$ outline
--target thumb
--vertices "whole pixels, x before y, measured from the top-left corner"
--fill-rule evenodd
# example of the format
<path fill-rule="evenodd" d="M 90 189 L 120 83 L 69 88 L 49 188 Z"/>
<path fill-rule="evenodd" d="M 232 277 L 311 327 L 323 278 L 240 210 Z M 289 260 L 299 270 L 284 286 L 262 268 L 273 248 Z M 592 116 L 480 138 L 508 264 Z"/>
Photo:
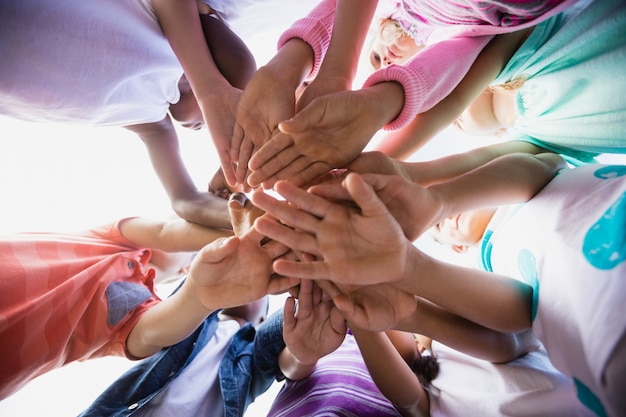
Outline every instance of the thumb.
<path fill-rule="evenodd" d="M 343 182 L 343 185 L 354 201 L 359 207 L 364 217 L 376 217 L 390 214 L 386 206 L 380 199 L 372 187 L 358 174 L 350 173 Z"/>
<path fill-rule="evenodd" d="M 295 134 L 303 132 L 310 129 L 320 122 L 323 116 L 323 106 L 316 105 L 312 103 L 299 112 L 290 119 L 280 122 L 278 125 L 279 130 L 283 133 L 288 134 Z"/>
<path fill-rule="evenodd" d="M 347 333 L 347 323 L 344 317 L 339 309 L 335 307 L 335 308 L 331 309 L 330 316 L 330 320 L 331 326 L 336 333 L 343 334 Z"/>
<path fill-rule="evenodd" d="M 217 263 L 223 260 L 230 255 L 236 252 L 239 246 L 240 241 L 238 237 L 234 236 L 224 238 L 220 238 L 203 247 L 196 256 L 202 263 Z"/>

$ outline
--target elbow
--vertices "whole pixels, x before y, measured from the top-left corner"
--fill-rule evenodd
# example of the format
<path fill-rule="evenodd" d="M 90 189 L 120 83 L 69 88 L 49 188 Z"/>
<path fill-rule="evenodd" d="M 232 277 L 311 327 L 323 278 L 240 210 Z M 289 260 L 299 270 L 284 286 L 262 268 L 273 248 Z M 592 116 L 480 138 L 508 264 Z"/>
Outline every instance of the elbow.
<path fill-rule="evenodd" d="M 549 152 L 541 153 L 534 156 L 543 166 L 547 171 L 552 173 L 553 176 L 557 174 L 560 170 L 567 169 L 568 167 L 567 163 L 562 157 L 557 154 Z"/>
<path fill-rule="evenodd" d="M 494 355 L 490 359 L 491 362 L 496 363 L 508 363 L 540 348 L 540 342 L 536 338 L 530 329 L 515 333 L 503 334 L 499 344 L 499 348 L 494 351 Z"/>

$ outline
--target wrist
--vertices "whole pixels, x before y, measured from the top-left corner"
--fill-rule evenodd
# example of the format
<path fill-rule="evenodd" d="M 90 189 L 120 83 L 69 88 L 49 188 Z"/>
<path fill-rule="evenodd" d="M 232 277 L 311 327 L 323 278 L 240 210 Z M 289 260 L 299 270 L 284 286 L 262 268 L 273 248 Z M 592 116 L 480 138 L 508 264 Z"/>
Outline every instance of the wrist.
<path fill-rule="evenodd" d="M 218 97 L 218 102 L 222 100 L 225 95 L 225 92 L 235 89 L 224 77 L 212 77 L 206 79 L 200 84 L 191 84 L 194 95 L 201 109 L 203 108 L 203 103 L 210 103 L 214 101 L 216 96 Z"/>
<path fill-rule="evenodd" d="M 425 225 L 427 229 L 434 226 L 442 221 L 447 217 L 456 213 L 451 212 L 449 204 L 450 200 L 446 198 L 445 187 L 441 184 L 435 184 L 424 189 L 428 192 L 429 200 L 428 204 L 432 209 L 432 215 L 430 223 L 431 224 Z"/>
<path fill-rule="evenodd" d="M 376 109 L 376 114 L 380 115 L 381 123 L 386 125 L 397 118 L 403 109 L 404 99 L 404 91 L 402 85 L 393 81 L 387 81 L 365 87 L 361 90 L 371 96 L 370 101 L 371 105 Z"/>
<path fill-rule="evenodd" d="M 209 297 L 201 297 L 200 294 L 205 294 L 209 293 L 204 288 L 200 288 L 196 286 L 191 275 L 189 275 L 177 293 L 173 295 L 180 294 L 180 304 L 181 309 L 191 316 L 205 317 L 222 308 L 218 300 L 214 300 Z"/>
<path fill-rule="evenodd" d="M 424 273 L 423 269 L 425 264 L 426 259 L 421 259 L 426 256 L 414 246 L 411 242 L 407 240 L 407 254 L 405 258 L 405 263 L 402 278 L 392 284 L 400 290 L 408 293 L 416 295 L 419 289 L 419 283 L 414 282 L 416 277 L 420 276 L 420 274 Z"/>
<path fill-rule="evenodd" d="M 301 362 L 288 347 L 285 347 L 279 356 L 279 366 L 282 372 L 288 379 L 295 380 L 299 380 L 307 377 L 314 370 L 317 361 L 310 363 Z"/>
<path fill-rule="evenodd" d="M 258 73 L 267 73 L 272 78 L 286 83 L 289 87 L 298 88 L 303 81 L 309 76 L 313 68 L 314 56 L 312 48 L 305 42 L 298 38 L 292 38 L 281 48 L 274 58 L 270 60 L 267 64 L 259 68 Z"/>

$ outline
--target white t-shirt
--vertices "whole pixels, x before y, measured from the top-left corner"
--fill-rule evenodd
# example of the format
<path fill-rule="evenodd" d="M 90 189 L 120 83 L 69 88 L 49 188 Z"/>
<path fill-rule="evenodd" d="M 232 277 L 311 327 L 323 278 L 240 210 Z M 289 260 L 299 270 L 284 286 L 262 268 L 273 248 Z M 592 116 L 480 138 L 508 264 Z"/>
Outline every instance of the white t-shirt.
<path fill-rule="evenodd" d="M 593 413 L 578 401 L 572 380 L 564 376 L 554 368 L 543 349 L 528 354 L 512 362 L 505 364 L 496 364 L 469 356 L 433 340 L 433 351 L 439 360 L 440 368 L 439 374 L 432 382 L 430 393 L 430 412 L 432 417 L 458 416 L 471 417 L 499 417 L 504 416 L 533 417 L 593 417 Z"/>
<path fill-rule="evenodd" d="M 112 125 L 121 126 L 159 121 L 165 117 L 170 103 L 179 101 L 178 81 L 184 72 L 160 27 L 149 0 L 110 0 L 94 2 L 79 0 L 19 0 L 0 0 L 0 54 L 2 61 L 0 68 L 0 114 L 35 122 L 56 122 L 89 125 Z"/>
<path fill-rule="evenodd" d="M 220 363 L 232 339 L 241 326 L 236 320 L 230 319 L 228 320 L 220 320 L 215 334 L 187 367 L 153 399 L 139 410 L 135 415 L 142 417 L 200 416 L 222 417 L 224 413 L 224 409 L 218 374 Z"/>
<path fill-rule="evenodd" d="M 552 363 L 559 370 L 604 402 L 604 371 L 610 357 L 626 329 L 626 315 L 623 308 L 626 294 L 626 166 L 591 164 L 562 171 L 532 199 L 496 228 L 490 240 L 493 246 L 491 256 L 493 271 L 528 283 L 534 290 L 534 309 L 533 332 L 545 347 Z"/>

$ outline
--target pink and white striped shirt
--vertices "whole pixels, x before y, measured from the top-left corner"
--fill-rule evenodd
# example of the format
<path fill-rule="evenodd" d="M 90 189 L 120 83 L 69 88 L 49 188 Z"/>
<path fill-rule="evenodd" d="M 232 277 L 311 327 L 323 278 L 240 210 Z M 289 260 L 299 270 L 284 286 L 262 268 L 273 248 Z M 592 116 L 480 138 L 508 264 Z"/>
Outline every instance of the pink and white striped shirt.
<path fill-rule="evenodd" d="M 146 310 L 160 301 L 153 289 L 154 269 L 144 270 L 151 256 L 151 250 L 134 247 L 120 234 L 119 221 L 111 225 L 77 234 L 27 233 L 0 237 L 0 399 L 5 398 L 18 390 L 35 377 L 71 362 L 111 355 L 126 356 L 126 338 L 137 321 Z"/>

